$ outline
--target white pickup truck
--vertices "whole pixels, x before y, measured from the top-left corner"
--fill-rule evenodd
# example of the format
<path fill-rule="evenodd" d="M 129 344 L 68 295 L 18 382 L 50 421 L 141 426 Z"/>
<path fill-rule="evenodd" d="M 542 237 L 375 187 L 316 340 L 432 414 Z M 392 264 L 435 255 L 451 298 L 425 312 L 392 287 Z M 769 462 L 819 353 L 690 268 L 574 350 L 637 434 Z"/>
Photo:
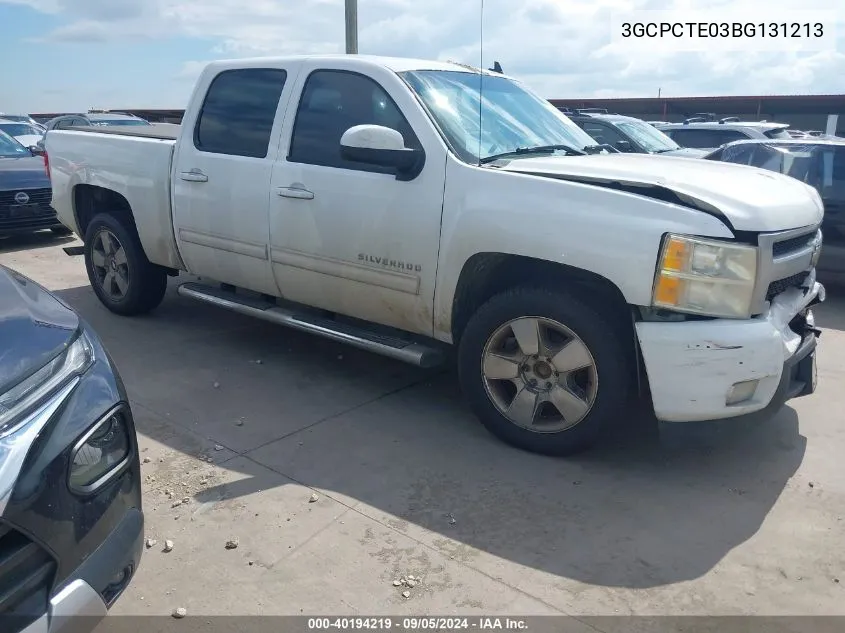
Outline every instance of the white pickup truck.
<path fill-rule="evenodd" d="M 212 282 L 185 282 L 177 290 L 182 295 L 423 366 L 435 365 L 454 347 L 464 394 L 485 427 L 507 442 L 540 453 L 565 454 L 590 446 L 614 417 L 625 416 L 634 398 L 649 398 L 659 421 L 699 421 L 750 413 L 814 391 L 816 335 L 810 306 L 825 298 L 814 271 L 821 245 L 822 202 L 814 189 L 794 179 L 758 169 L 716 162 L 605 151 L 553 106 L 510 77 L 449 63 L 352 55 L 254 59 L 210 63 L 201 74 L 179 128 L 51 130 L 45 139 L 55 207 L 62 222 L 82 237 L 89 280 L 102 303 L 116 314 L 133 315 L 153 310 L 163 298 L 168 278 L 184 271 Z"/>

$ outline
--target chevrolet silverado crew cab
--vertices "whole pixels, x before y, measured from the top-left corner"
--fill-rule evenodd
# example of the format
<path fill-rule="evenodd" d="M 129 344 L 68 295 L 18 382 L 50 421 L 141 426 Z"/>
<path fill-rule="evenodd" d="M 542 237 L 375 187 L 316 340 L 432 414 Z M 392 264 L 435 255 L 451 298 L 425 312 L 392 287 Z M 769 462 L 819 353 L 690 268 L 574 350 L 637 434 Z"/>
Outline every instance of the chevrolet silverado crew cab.
<path fill-rule="evenodd" d="M 83 238 L 85 260 L 92 287 L 106 308 L 122 316 L 149 312 L 162 301 L 168 278 L 184 271 L 210 281 L 182 283 L 179 294 L 423 366 L 435 365 L 454 347 L 464 395 L 484 425 L 503 440 L 538 453 L 567 454 L 592 444 L 612 418 L 623 415 L 634 397 L 649 398 L 658 420 L 691 421 L 738 416 L 814 391 L 816 332 L 810 306 L 825 297 L 814 271 L 821 245 L 822 202 L 813 187 L 779 174 L 717 161 L 607 152 L 556 108 L 510 77 L 450 63 L 350 55 L 253 59 L 210 63 L 202 72 L 176 134 L 157 128 L 52 130 L 45 137 L 55 205 L 62 222 Z"/>

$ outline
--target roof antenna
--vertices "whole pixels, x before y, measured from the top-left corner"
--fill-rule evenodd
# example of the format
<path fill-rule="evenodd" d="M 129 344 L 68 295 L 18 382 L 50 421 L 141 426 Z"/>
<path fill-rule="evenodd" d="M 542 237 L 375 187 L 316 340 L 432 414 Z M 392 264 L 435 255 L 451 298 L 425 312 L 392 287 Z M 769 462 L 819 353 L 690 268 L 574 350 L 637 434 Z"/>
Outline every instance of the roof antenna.
<path fill-rule="evenodd" d="M 494 63 L 493 67 L 488 69 L 489 71 L 494 72 L 499 74 L 503 74 L 503 70 L 499 62 L 498 61 L 494 61 Z"/>
<path fill-rule="evenodd" d="M 480 53 L 479 76 L 480 85 L 479 88 L 479 107 L 478 118 L 479 122 L 478 139 L 478 166 L 481 166 L 482 140 L 482 114 L 483 92 L 484 71 L 483 40 L 483 34 L 484 0 L 480 0 Z"/>

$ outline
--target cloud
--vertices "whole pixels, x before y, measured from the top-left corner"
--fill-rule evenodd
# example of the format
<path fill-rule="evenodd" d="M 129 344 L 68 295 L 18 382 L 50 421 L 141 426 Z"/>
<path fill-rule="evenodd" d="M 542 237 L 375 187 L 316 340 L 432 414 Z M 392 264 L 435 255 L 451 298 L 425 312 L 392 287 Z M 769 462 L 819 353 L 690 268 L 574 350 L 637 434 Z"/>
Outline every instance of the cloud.
<path fill-rule="evenodd" d="M 661 87 L 663 95 L 688 96 L 717 94 L 823 93 L 841 91 L 841 78 L 845 73 L 845 39 L 838 39 L 835 50 L 796 52 L 735 52 L 714 40 L 709 50 L 681 53 L 612 41 L 615 15 L 636 10 L 675 10 L 686 16 L 692 3 L 687 0 L 594 0 L 586 4 L 561 0 L 484 0 L 483 39 L 484 65 L 500 60 L 506 72 L 519 77 L 548 97 L 651 96 Z M 94 45 L 98 42 L 144 36 L 152 38 L 200 38 L 209 43 L 208 57 L 331 53 L 344 51 L 344 0 L 201 0 L 0 0 L 0 4 L 26 5 L 65 21 L 45 39 Z M 360 0 L 359 19 L 359 52 L 454 60 L 478 65 L 481 53 L 480 0 Z M 775 20 L 782 11 L 795 11 L 794 0 L 744 0 L 742 10 L 766 20 Z M 695 11 L 708 10 L 718 18 L 737 4 L 728 0 L 697 0 Z M 829 10 L 830 0 L 803 0 L 801 11 Z M 188 62 L 181 71 L 197 74 L 200 62 Z"/>

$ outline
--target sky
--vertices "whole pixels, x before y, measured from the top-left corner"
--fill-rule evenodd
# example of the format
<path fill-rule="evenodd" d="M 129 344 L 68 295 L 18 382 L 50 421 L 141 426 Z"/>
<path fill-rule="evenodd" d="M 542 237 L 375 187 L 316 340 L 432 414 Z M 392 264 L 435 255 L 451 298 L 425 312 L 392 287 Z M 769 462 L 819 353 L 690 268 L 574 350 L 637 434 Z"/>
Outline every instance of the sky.
<path fill-rule="evenodd" d="M 708 40 L 692 52 L 661 48 L 652 40 L 624 41 L 618 37 L 622 12 L 641 10 L 674 10 L 678 16 L 701 15 L 702 10 L 719 19 L 738 4 L 755 19 L 778 20 L 800 3 L 791 0 L 484 0 L 483 22 L 480 14 L 481 0 L 358 0 L 359 52 L 455 61 L 488 67 L 498 60 L 506 71 L 548 98 L 626 97 L 735 95 L 782 94 L 831 94 L 845 92 L 845 24 L 824 24 L 830 34 L 825 50 L 734 50 L 722 40 Z M 210 60 L 255 56 L 344 52 L 344 0 L 0 0 L 0 112 L 84 111 L 90 108 L 184 108 L 199 70 Z M 800 6 L 809 20 L 812 10 L 834 7 L 843 0 L 801 0 Z M 480 46 L 483 23 L 483 57 Z"/>

